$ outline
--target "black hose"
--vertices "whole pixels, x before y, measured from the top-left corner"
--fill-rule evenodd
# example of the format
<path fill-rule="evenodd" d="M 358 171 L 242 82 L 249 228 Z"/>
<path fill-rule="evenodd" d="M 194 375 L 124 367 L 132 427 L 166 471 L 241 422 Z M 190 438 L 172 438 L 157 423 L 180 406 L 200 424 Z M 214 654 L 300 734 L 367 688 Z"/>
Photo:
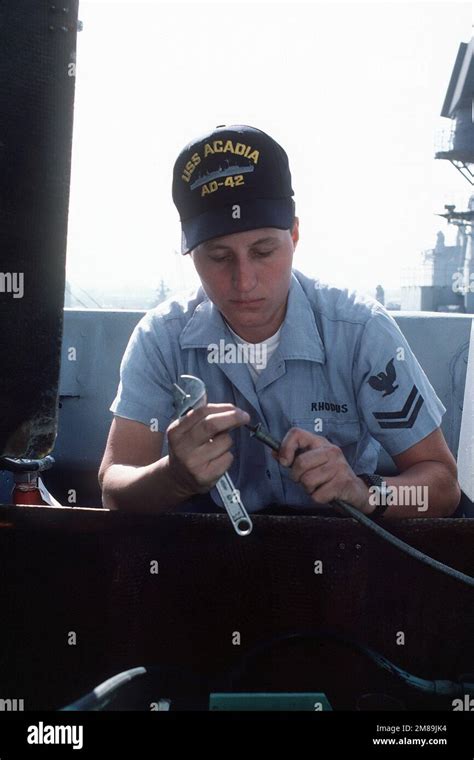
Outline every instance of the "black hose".
<path fill-rule="evenodd" d="M 301 631 L 295 631 L 273 637 L 258 644 L 242 656 L 239 663 L 221 677 L 224 687 L 219 684 L 219 688 L 215 687 L 213 691 L 223 690 L 227 688 L 231 692 L 235 687 L 235 683 L 243 674 L 251 661 L 275 645 L 290 640 L 325 640 L 334 641 L 357 650 L 369 658 L 377 665 L 403 681 L 406 685 L 421 692 L 435 696 L 452 697 L 461 697 L 465 694 L 474 694 L 474 683 L 457 682 L 443 679 L 431 680 L 424 679 L 413 675 L 393 663 L 384 656 L 354 638 L 329 629 L 312 629 Z"/>
<path fill-rule="evenodd" d="M 436 560 L 420 551 L 409 545 L 386 530 L 348 503 L 342 500 L 337 499 L 330 502 L 330 506 L 338 506 L 350 516 L 375 533 L 380 537 L 410 556 L 439 571 L 471 587 L 474 587 L 474 578 L 448 566 L 441 562 Z M 248 425 L 245 426 L 251 431 L 251 437 L 254 437 L 275 451 L 279 451 L 281 443 L 276 439 L 258 423 L 256 426 Z M 295 454 L 296 457 L 303 450 L 298 449 Z"/>
<path fill-rule="evenodd" d="M 331 505 L 340 507 L 350 516 L 375 533 L 380 537 L 407 554 L 413 558 L 420 561 L 434 569 L 444 573 L 453 578 L 464 583 L 470 587 L 474 587 L 474 578 L 443 563 L 427 555 L 398 538 L 348 503 L 340 499 L 332 501 Z"/>

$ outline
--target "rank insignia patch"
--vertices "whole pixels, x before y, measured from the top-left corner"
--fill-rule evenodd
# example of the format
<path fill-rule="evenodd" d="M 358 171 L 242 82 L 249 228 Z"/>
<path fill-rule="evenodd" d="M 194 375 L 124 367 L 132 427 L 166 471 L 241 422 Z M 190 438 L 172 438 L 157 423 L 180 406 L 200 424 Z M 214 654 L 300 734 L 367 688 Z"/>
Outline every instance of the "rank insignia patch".
<path fill-rule="evenodd" d="M 394 384 L 396 377 L 396 371 L 394 365 L 394 359 L 392 358 L 387 364 L 384 372 L 380 372 L 376 375 L 370 377 L 368 381 L 371 387 L 376 390 L 382 392 L 384 397 L 389 395 L 395 391 L 399 386 Z"/>
<path fill-rule="evenodd" d="M 416 420 L 420 409 L 424 401 L 415 384 L 413 387 L 408 396 L 403 408 L 398 411 L 388 412 L 373 412 L 374 417 L 377 419 L 381 428 L 389 429 L 402 428 L 411 428 Z"/>

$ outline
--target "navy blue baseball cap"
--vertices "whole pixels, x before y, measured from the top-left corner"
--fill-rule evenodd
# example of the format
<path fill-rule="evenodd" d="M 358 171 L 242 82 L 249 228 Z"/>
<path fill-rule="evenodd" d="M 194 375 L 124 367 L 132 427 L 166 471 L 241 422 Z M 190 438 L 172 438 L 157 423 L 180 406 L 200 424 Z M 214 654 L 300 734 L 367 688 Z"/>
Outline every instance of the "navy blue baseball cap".
<path fill-rule="evenodd" d="M 293 223 L 295 211 L 288 158 L 283 148 L 272 138 L 261 130 L 245 125 L 220 125 L 214 131 L 195 139 L 182 150 L 174 165 L 172 190 L 173 200 L 179 212 L 182 230 L 181 254 L 187 254 L 204 241 L 238 232 L 268 227 L 290 229 Z"/>

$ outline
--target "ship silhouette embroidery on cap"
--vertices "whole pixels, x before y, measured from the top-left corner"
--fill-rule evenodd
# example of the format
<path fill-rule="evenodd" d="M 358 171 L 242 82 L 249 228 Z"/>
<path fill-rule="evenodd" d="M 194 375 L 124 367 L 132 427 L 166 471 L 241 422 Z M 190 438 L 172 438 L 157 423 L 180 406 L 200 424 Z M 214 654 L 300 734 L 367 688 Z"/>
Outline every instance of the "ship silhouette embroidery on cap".
<path fill-rule="evenodd" d="M 219 178 L 252 172 L 254 171 L 254 165 L 240 165 L 236 164 L 230 165 L 230 162 L 226 158 L 225 162 L 227 165 L 224 169 L 220 163 L 219 169 L 211 172 L 207 171 L 204 175 L 199 174 L 197 178 L 190 186 L 191 190 L 198 188 L 212 180 Z"/>

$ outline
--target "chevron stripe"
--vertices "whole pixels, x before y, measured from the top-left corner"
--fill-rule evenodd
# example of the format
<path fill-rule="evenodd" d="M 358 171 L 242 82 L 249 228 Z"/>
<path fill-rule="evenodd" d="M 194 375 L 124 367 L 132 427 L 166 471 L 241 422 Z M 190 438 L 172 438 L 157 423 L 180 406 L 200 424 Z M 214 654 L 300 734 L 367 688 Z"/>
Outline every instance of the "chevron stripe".
<path fill-rule="evenodd" d="M 407 417 L 413 403 L 418 392 L 416 385 L 414 385 L 402 409 L 398 411 L 390 412 L 375 412 L 373 413 L 376 419 L 398 419 Z"/>
<path fill-rule="evenodd" d="M 424 401 L 423 397 L 420 395 L 413 411 L 409 419 L 408 420 L 395 422 L 396 421 L 388 422 L 379 422 L 380 428 L 411 428 L 416 420 L 420 409 Z"/>
<path fill-rule="evenodd" d="M 424 401 L 423 397 L 419 393 L 416 385 L 414 385 L 402 409 L 398 411 L 390 412 L 373 412 L 374 417 L 379 421 L 379 426 L 384 429 L 411 428 L 416 420 L 420 409 Z M 410 412 L 417 396 L 418 398 L 410 414 Z"/>

